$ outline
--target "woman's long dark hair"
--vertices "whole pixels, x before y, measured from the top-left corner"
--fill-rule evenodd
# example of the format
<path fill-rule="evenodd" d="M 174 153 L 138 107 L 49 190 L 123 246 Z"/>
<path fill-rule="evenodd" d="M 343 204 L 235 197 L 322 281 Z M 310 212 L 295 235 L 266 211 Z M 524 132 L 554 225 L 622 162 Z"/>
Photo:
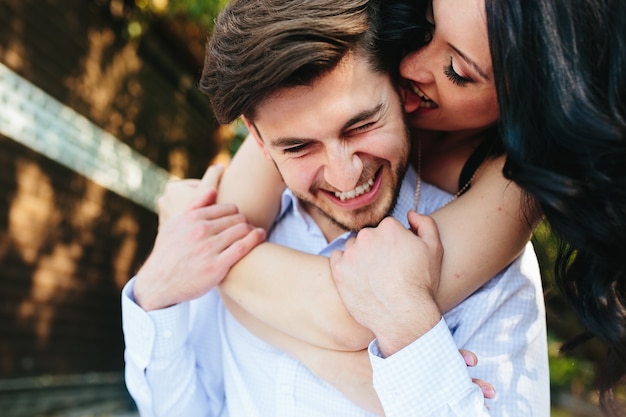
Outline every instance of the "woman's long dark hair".
<path fill-rule="evenodd" d="M 601 407 L 607 415 L 617 416 L 626 413 L 615 400 L 612 388 L 623 382 L 626 371 L 626 2 L 622 0 L 486 0 L 487 23 L 501 118 L 500 128 L 507 154 L 505 174 L 535 198 L 540 205 L 552 229 L 562 241 L 556 269 L 557 283 L 579 314 L 589 331 L 609 346 L 607 366 L 598 373 Z"/>
<path fill-rule="evenodd" d="M 396 70 L 394 74 L 397 78 L 400 61 L 407 52 L 419 49 L 431 40 L 433 25 L 426 19 L 429 1 L 412 1 L 402 0 L 396 1 L 380 0 L 380 21 L 379 32 L 380 51 L 386 60 L 392 63 L 392 67 Z"/>

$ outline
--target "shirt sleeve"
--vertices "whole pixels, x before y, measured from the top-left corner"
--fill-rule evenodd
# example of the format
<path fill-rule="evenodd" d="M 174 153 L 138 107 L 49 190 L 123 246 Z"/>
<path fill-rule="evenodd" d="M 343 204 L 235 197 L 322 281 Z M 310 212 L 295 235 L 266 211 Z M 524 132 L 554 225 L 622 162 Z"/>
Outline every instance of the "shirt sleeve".
<path fill-rule="evenodd" d="M 128 390 L 135 401 L 142 417 L 181 415 L 188 417 L 201 416 L 218 416 L 224 404 L 223 379 L 221 367 L 219 338 L 215 336 L 216 332 L 209 327 L 203 332 L 192 330 L 205 325 L 215 327 L 217 310 L 217 295 L 214 290 L 200 299 L 176 305 L 165 309 L 147 312 L 135 303 L 133 295 L 134 278 L 122 290 L 122 321 L 125 343 L 125 377 Z M 203 309 L 203 314 L 194 314 L 198 309 Z"/>
<path fill-rule="evenodd" d="M 445 316 L 433 329 L 397 353 L 383 359 L 374 340 L 369 349 L 373 371 L 374 385 L 388 417 L 412 415 L 429 416 L 475 416 L 492 415 L 502 417 L 523 416 L 550 417 L 550 394 L 546 331 L 545 308 L 540 273 L 534 253 L 530 244 L 523 255 Z M 470 378 L 479 378 L 493 385 L 496 392 L 495 398 L 485 400 L 479 387 Z M 478 356 L 478 365 L 467 368 L 457 348 L 470 350 Z"/>
<path fill-rule="evenodd" d="M 386 358 L 382 357 L 375 340 L 370 344 L 369 355 L 373 370 L 373 383 L 387 417 L 414 416 L 432 416 L 451 417 L 488 416 L 489 412 L 485 405 L 484 397 L 479 387 L 471 381 L 471 377 L 446 324 L 443 318 L 433 329 L 400 351 Z"/>

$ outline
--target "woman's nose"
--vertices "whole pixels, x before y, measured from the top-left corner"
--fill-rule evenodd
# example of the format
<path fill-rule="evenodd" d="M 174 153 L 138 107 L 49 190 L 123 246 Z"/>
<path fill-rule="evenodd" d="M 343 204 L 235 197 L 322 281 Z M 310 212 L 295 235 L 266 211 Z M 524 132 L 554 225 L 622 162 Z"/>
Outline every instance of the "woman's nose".
<path fill-rule="evenodd" d="M 429 83 L 434 81 L 433 71 L 431 70 L 434 60 L 430 53 L 429 45 L 427 45 L 418 50 L 410 53 L 403 58 L 400 65 L 400 73 L 403 78 L 420 83 Z"/>

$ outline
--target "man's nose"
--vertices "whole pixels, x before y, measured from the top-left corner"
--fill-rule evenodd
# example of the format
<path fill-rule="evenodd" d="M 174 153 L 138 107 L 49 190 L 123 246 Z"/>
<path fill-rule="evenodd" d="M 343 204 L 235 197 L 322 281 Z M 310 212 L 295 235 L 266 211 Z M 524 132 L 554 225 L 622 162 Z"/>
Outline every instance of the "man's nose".
<path fill-rule="evenodd" d="M 330 153 L 324 173 L 325 181 L 340 191 L 349 191 L 356 188 L 361 177 L 363 169 L 363 164 L 361 159 L 358 154 L 343 147 Z"/>

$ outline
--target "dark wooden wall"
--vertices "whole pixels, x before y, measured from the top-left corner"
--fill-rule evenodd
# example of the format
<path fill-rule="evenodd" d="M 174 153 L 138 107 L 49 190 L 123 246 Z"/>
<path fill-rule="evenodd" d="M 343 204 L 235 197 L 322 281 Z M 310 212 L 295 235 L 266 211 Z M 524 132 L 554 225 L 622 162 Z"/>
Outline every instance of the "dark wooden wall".
<path fill-rule="evenodd" d="M 146 255 L 155 233 L 155 221 L 153 213 L 112 193 L 64 167 L 6 138 L 0 138 L 0 176 L 2 184 L 2 204 L 0 208 L 0 352 L 0 375 L 5 378 L 38 375 L 120 370 L 122 365 L 122 351 L 120 323 L 119 291 Z"/>
<path fill-rule="evenodd" d="M 0 61 L 49 94 L 72 108 L 155 162 L 178 175 L 201 175 L 208 160 L 218 152 L 211 135 L 216 126 L 207 100 L 196 88 L 201 64 L 184 53 L 185 38 L 173 43 L 164 24 L 156 24 L 139 38 L 131 38 L 127 31 L 129 23 L 127 19 L 128 12 L 121 12 L 124 2 L 119 0 L 0 0 Z"/>
<path fill-rule="evenodd" d="M 118 371 L 124 369 L 119 294 L 122 287 L 149 253 L 156 231 L 156 217 L 151 211 L 132 202 L 7 137 L 0 135 L 0 379 Z M 138 38 L 128 35 L 128 4 L 120 0 L 0 0 L 0 62 L 168 171 L 181 176 L 199 176 L 218 150 L 211 136 L 215 127 L 207 100 L 195 90 L 199 68 L 158 32 L 149 32 Z"/>

